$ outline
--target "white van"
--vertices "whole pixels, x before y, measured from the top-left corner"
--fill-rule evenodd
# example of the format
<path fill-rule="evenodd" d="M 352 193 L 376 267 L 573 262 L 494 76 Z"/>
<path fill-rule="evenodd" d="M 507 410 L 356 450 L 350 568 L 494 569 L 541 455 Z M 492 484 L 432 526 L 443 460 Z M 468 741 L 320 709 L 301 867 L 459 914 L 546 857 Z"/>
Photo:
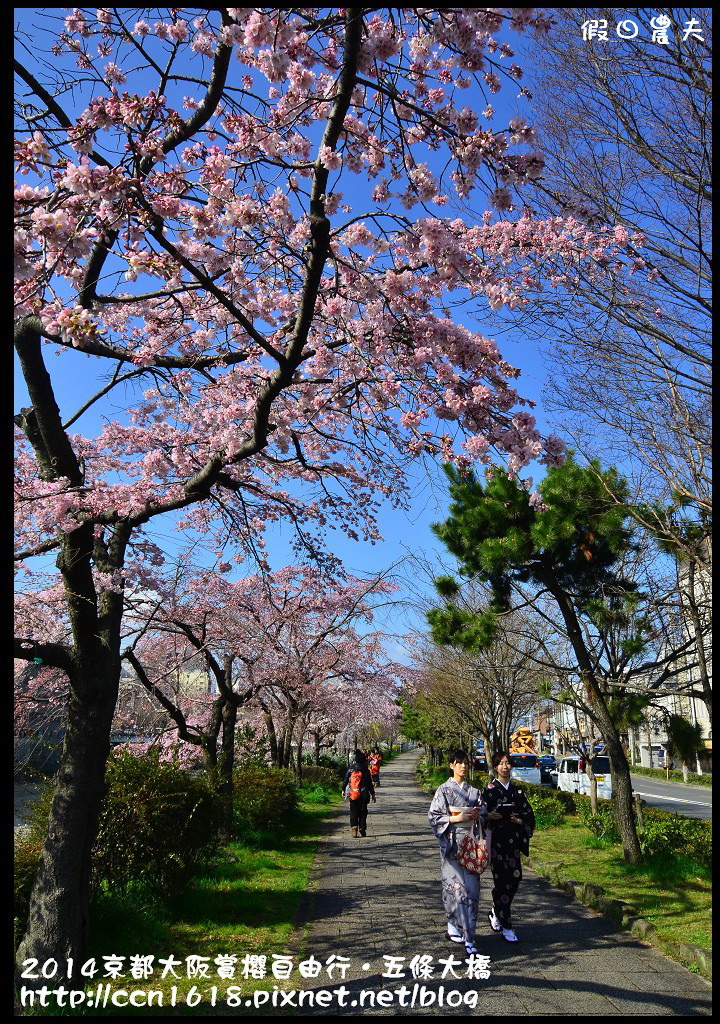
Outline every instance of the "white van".
<path fill-rule="evenodd" d="M 559 762 L 557 769 L 557 789 L 567 792 L 590 795 L 590 781 L 585 771 L 580 771 L 580 764 L 581 758 L 577 755 L 564 756 Z M 597 754 L 593 759 L 592 763 L 597 782 L 597 797 L 604 799 L 610 799 L 612 795 L 612 780 L 609 757 Z"/>

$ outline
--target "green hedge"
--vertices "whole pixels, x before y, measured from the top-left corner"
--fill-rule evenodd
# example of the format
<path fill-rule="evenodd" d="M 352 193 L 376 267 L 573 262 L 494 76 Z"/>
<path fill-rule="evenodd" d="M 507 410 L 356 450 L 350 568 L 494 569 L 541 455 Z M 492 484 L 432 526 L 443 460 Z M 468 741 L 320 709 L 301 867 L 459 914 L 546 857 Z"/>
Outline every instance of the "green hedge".
<path fill-rule="evenodd" d="M 554 792 L 546 790 L 538 793 L 539 787 L 533 787 L 532 795 L 528 794 L 529 799 L 535 815 L 536 828 L 540 829 L 549 828 L 563 823 L 568 812 L 563 801 L 557 798 Z"/>
<path fill-rule="evenodd" d="M 668 780 L 665 769 L 649 768 L 637 766 L 630 766 L 631 773 L 664 781 Z M 712 787 L 712 773 L 700 775 L 696 773 L 688 772 L 688 784 L 700 785 L 708 787 Z M 669 773 L 669 781 L 684 783 L 684 778 L 681 770 L 671 770 Z"/>
<path fill-rule="evenodd" d="M 619 842 L 620 837 L 615 822 L 610 801 L 598 801 L 597 813 L 592 814 L 589 803 L 581 803 L 578 807 L 578 816 L 582 822 L 597 839 L 606 839 L 612 842 Z"/>
<path fill-rule="evenodd" d="M 525 791 L 534 810 L 537 803 L 545 800 L 550 796 L 562 806 L 564 813 L 572 815 L 577 814 L 580 803 L 584 801 L 590 804 L 590 798 L 580 795 L 529 783 L 523 783 L 522 787 Z"/>
<path fill-rule="evenodd" d="M 650 858 L 670 853 L 687 855 L 703 865 L 710 866 L 712 859 L 712 823 L 703 820 L 687 818 L 677 814 L 643 805 L 642 812 L 644 828 L 638 826 L 638 836 L 644 856 Z M 562 804 L 567 814 L 576 815 L 596 838 L 605 838 L 615 842 L 620 841 L 612 814 L 611 800 L 597 799 L 598 812 L 595 816 L 590 813 L 590 796 L 556 790 L 550 791 L 543 787 L 528 784 L 524 784 L 529 799 L 537 815 L 549 792 Z"/>
<path fill-rule="evenodd" d="M 712 865 L 712 822 L 699 819 L 693 819 L 659 809 L 644 807 L 642 812 L 644 827 L 637 830 L 643 855 L 649 858 L 673 855 L 687 855 L 709 869 Z"/>

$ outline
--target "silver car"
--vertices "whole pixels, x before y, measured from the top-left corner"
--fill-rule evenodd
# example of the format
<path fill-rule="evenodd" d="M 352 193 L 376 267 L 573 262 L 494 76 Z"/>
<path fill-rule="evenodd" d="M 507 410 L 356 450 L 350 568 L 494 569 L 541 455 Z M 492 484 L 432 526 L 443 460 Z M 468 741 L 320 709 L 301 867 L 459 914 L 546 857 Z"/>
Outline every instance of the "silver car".
<path fill-rule="evenodd" d="M 535 785 L 541 785 L 541 774 L 539 760 L 537 754 L 510 754 L 511 770 L 511 778 L 517 782 L 523 782 Z"/>

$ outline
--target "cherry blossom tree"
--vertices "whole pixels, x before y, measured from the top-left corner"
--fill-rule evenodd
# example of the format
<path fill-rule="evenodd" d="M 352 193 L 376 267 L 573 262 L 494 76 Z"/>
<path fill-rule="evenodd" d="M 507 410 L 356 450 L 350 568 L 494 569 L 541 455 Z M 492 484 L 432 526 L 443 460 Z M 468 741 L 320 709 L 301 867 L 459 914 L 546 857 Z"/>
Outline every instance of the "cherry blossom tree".
<path fill-rule="evenodd" d="M 379 633 L 360 633 L 358 627 L 371 622 L 376 598 L 391 594 L 397 588 L 383 579 L 331 578 L 312 566 L 289 567 L 272 574 L 257 574 L 234 583 L 218 573 L 184 566 L 151 596 L 141 593 L 126 621 L 138 623 L 137 633 L 122 653 L 147 691 L 167 713 L 171 726 L 164 739 L 184 742 L 196 748 L 223 795 L 227 829 L 231 824 L 236 732 L 239 708 L 261 708 L 274 762 L 288 768 L 293 738 L 301 748 L 303 736 L 313 721 L 344 722 L 346 714 L 361 701 L 366 711 L 377 700 L 389 699 L 393 684 L 392 667 L 387 664 Z M 179 683 L 181 667 L 196 664 L 199 658 L 213 684 L 191 693 Z M 346 705 L 342 715 L 337 704 Z"/>
<path fill-rule="evenodd" d="M 393 695 L 397 685 L 396 667 L 387 663 L 379 634 L 361 636 L 349 629 L 341 641 L 335 638 L 302 654 L 288 677 L 279 685 L 273 685 L 257 697 L 262 707 L 273 759 L 281 767 L 291 767 L 292 745 L 297 747 L 297 775 L 302 776 L 302 749 L 305 736 L 311 734 L 317 750 L 322 736 L 342 734 L 349 729 L 389 723 L 397 715 Z"/>
<path fill-rule="evenodd" d="M 377 539 L 377 501 L 406 501 L 402 468 L 424 454 L 464 465 L 504 451 L 513 470 L 534 459 L 553 465 L 563 450 L 558 438 L 542 438 L 512 384 L 517 375 L 490 338 L 457 322 L 451 307 L 466 302 L 469 312 L 521 304 L 524 289 L 546 279 L 552 287 L 571 285 L 580 271 L 606 273 L 622 263 L 625 243 L 570 218 L 502 220 L 510 186 L 535 179 L 543 159 L 527 146 L 528 135 L 493 125 L 492 94 L 521 75 L 502 36 L 507 29 L 544 31 L 550 22 L 534 9 L 222 9 L 74 9 L 52 34 L 59 16 L 51 9 L 28 15 L 43 22 L 17 41 L 16 348 L 29 403 L 17 413 L 16 498 L 20 589 L 34 597 L 30 560 L 55 556 L 63 640 L 22 619 L 15 655 L 61 669 L 68 677 L 67 730 L 49 826 L 19 958 L 82 959 L 88 924 L 89 867 L 120 674 L 125 587 L 139 584 L 150 552 L 146 528 L 159 517 L 263 560 L 263 529 L 270 523 L 289 518 L 304 546 L 320 558 L 328 526 L 338 523 L 349 535 Z M 488 194 L 495 209 L 476 214 L 470 203 Z"/>

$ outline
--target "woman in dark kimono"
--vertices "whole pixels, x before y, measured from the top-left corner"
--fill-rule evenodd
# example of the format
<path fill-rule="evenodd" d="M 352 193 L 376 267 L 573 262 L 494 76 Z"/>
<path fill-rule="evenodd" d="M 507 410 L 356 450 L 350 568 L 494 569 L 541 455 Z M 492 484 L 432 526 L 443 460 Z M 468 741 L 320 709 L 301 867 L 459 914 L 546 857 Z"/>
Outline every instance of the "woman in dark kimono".
<path fill-rule="evenodd" d="M 452 776 L 436 790 L 428 814 L 430 825 L 438 841 L 440 848 L 442 887 L 442 899 L 448 923 L 446 937 L 451 941 L 464 944 L 468 954 L 477 952 L 474 944 L 479 892 L 479 876 L 464 869 L 456 860 L 458 844 L 467 833 L 474 829 L 482 819 L 479 790 L 465 781 L 469 763 L 467 754 L 460 750 L 452 750 L 448 756 Z"/>
<path fill-rule="evenodd" d="M 518 942 L 511 923 L 511 904 L 522 877 L 521 854 L 527 855 L 529 851 L 529 842 L 535 827 L 535 816 L 525 794 L 510 777 L 512 765 L 507 751 L 499 751 L 492 757 L 492 764 L 498 777 L 486 787 L 482 795 L 483 816 L 491 833 L 491 863 L 494 885 L 492 892 L 493 909 L 487 913 L 491 927 L 496 932 L 502 931 L 503 937 L 508 942 Z"/>

